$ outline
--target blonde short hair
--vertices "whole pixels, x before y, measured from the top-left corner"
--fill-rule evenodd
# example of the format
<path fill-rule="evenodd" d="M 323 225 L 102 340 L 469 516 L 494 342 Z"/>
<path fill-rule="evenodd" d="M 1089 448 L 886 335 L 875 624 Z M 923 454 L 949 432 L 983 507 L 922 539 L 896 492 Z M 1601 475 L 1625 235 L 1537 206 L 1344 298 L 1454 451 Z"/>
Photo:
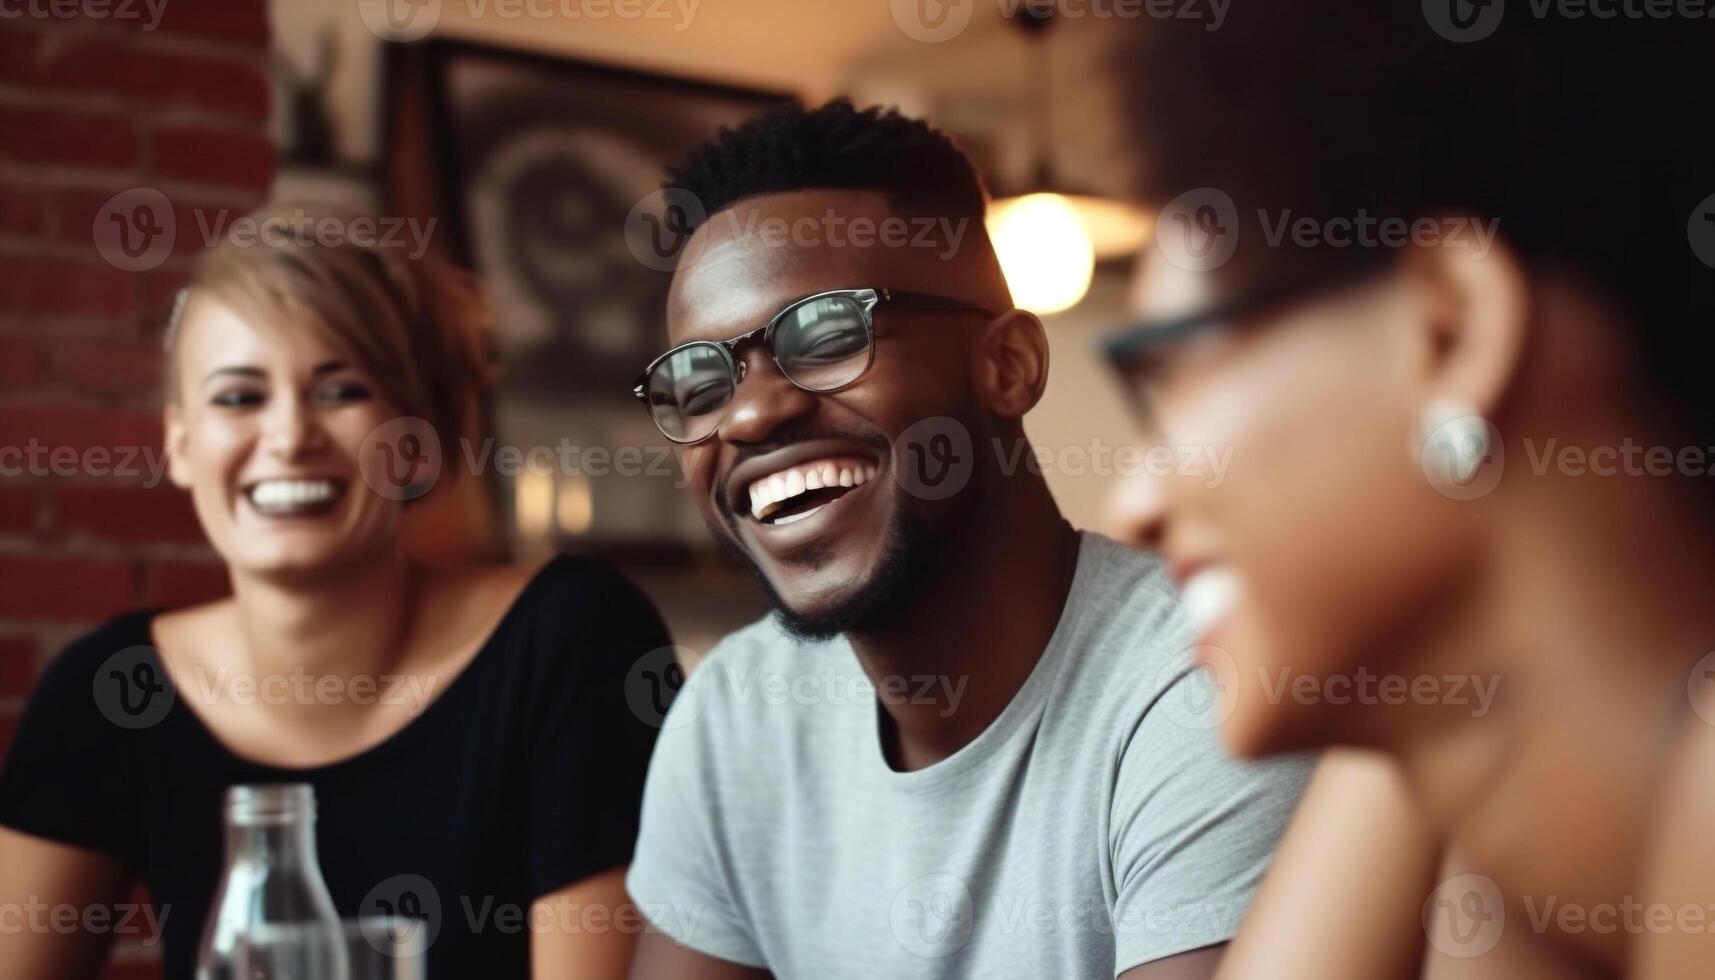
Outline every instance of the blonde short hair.
<path fill-rule="evenodd" d="M 234 233 L 267 221 L 324 222 L 330 219 L 350 230 L 362 217 L 335 209 L 277 204 L 255 212 L 197 258 L 188 281 L 176 299 L 165 335 L 167 399 L 176 401 L 180 395 L 174 355 L 184 309 L 199 296 L 214 298 L 241 314 L 274 319 L 283 315 L 323 333 L 325 339 L 352 358 L 403 412 L 427 420 L 444 441 L 465 433 L 482 394 L 493 382 L 492 320 L 476 277 L 430 257 L 409 258 L 405 245 L 380 244 L 376 236 L 343 235 L 328 245 L 312 238 L 269 241 Z"/>

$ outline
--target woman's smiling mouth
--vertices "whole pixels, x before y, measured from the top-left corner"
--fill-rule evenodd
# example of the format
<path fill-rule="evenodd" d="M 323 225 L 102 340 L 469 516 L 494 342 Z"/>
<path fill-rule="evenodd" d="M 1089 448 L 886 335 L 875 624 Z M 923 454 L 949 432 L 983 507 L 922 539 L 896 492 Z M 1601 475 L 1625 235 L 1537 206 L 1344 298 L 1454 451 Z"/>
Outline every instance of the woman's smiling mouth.
<path fill-rule="evenodd" d="M 267 517 L 302 517 L 319 516 L 332 511 L 342 499 L 347 487 L 346 481 L 325 478 L 303 478 L 299 479 L 272 479 L 257 481 L 244 488 L 243 495 L 255 512 Z"/>

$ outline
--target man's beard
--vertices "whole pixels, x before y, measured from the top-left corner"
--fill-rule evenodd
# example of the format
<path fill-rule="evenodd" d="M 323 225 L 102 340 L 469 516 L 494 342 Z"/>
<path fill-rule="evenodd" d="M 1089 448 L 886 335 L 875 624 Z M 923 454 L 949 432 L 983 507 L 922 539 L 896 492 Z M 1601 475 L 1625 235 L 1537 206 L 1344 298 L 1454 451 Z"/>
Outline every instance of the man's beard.
<path fill-rule="evenodd" d="M 783 628 L 792 636 L 803 641 L 824 641 L 843 634 L 881 631 L 896 624 L 912 608 L 923 583 L 933 578 L 942 549 L 935 547 L 936 536 L 923 516 L 908 508 L 900 508 L 886 530 L 882 553 L 867 581 L 831 605 L 809 612 L 793 611 L 751 555 L 730 534 L 718 532 L 714 535 L 723 551 L 748 568 L 764 588 Z M 833 556 L 815 548 L 803 556 L 806 564 L 819 565 Z"/>

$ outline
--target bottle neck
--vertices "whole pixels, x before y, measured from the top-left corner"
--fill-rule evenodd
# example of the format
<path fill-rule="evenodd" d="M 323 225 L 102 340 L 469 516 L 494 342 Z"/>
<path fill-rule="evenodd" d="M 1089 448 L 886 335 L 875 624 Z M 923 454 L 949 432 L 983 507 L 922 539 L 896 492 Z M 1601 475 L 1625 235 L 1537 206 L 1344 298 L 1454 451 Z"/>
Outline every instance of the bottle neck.
<path fill-rule="evenodd" d="M 244 863 L 263 863 L 280 869 L 319 868 L 312 820 L 304 819 L 299 821 L 250 825 L 229 824 L 226 830 L 226 856 L 229 865 Z"/>

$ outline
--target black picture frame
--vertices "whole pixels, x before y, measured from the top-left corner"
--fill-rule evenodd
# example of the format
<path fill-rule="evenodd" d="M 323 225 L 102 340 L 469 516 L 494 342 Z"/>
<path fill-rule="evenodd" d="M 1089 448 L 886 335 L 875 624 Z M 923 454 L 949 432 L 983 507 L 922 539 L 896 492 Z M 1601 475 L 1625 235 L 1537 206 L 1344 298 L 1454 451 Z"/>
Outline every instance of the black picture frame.
<path fill-rule="evenodd" d="M 658 193 L 664 167 L 708 138 L 794 95 L 455 39 L 387 45 L 383 75 L 384 198 L 388 213 L 438 222 L 431 242 L 441 256 L 481 274 L 496 316 L 501 382 L 489 408 L 501 445 L 553 446 L 566 439 L 585 447 L 642 447 L 653 461 L 658 436 L 629 393 L 630 381 L 664 343 L 662 319 L 670 270 L 637 257 L 626 239 L 627 217 Z M 649 474 L 555 475 L 556 487 L 525 490 L 503 476 L 497 488 L 514 538 L 628 554 L 698 556 L 712 547 L 681 485 L 653 468 Z M 556 502 L 570 492 L 585 500 L 569 511 L 553 504 L 553 514 L 593 512 L 587 526 L 547 526 L 520 502 L 547 494 Z"/>

